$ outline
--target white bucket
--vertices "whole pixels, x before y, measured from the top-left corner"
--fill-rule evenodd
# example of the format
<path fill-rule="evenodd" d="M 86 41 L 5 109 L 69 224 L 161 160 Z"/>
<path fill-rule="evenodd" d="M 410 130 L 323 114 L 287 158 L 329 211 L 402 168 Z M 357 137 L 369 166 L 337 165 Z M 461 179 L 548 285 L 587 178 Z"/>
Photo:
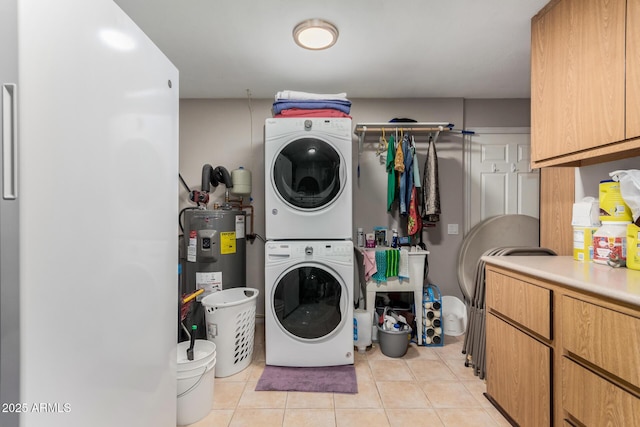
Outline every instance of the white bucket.
<path fill-rule="evenodd" d="M 442 299 L 443 325 L 444 334 L 451 336 L 459 336 L 464 334 L 466 330 L 467 320 L 467 313 L 465 304 L 459 299 L 453 296 L 443 296 Z"/>
<path fill-rule="evenodd" d="M 209 414 L 212 409 L 214 386 L 214 375 L 216 359 L 216 344 L 207 340 L 196 340 L 194 346 L 194 360 L 188 360 L 186 352 L 190 344 L 188 340 L 177 345 L 177 425 L 187 425 L 195 423 Z"/>

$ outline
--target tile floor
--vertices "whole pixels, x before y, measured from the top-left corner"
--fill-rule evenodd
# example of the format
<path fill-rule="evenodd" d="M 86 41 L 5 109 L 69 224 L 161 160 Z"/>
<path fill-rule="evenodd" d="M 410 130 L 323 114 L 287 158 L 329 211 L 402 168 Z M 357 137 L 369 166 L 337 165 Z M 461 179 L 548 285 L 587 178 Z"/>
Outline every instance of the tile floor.
<path fill-rule="evenodd" d="M 359 427 L 398 426 L 407 427 L 436 426 L 457 427 L 506 426 L 510 425 L 482 394 L 486 388 L 484 382 L 473 375 L 472 369 L 464 366 L 464 356 L 461 352 L 464 337 L 445 337 L 445 345 L 441 347 L 421 347 L 411 344 L 405 356 L 401 358 L 390 358 L 382 354 L 376 343 L 365 354 L 355 352 L 355 363 L 359 392 L 355 394 L 254 391 L 265 365 L 264 322 L 257 321 L 253 361 L 249 367 L 233 376 L 215 379 L 213 409 L 207 417 L 189 427 L 245 426 L 250 427 L 272 426 L 295 427 Z"/>

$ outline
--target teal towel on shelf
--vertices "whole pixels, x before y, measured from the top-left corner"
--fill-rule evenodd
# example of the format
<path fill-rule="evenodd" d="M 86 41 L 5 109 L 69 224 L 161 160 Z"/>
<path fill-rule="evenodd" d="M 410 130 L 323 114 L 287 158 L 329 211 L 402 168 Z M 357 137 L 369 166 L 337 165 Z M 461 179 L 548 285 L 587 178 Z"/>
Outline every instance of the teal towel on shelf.
<path fill-rule="evenodd" d="M 373 279 L 379 282 L 386 281 L 387 277 L 386 275 L 387 267 L 387 256 L 386 251 L 382 250 L 375 251 L 376 266 L 377 270 L 372 276 Z"/>

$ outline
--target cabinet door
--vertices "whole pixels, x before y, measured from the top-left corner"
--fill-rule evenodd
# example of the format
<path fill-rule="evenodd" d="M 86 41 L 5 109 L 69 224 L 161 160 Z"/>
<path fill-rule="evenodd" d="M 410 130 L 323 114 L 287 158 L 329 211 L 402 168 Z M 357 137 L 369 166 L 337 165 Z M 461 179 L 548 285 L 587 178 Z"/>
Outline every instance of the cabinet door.
<path fill-rule="evenodd" d="M 587 426 L 607 426 L 640 427 L 640 399 L 581 366 L 566 358 L 562 359 L 562 396 L 563 408 L 581 423 Z"/>
<path fill-rule="evenodd" d="M 626 71 L 627 75 L 626 84 L 626 138 L 628 139 L 640 136 L 640 0 L 627 0 L 627 28 Z"/>
<path fill-rule="evenodd" d="M 492 271 L 487 269 L 486 276 L 486 305 L 492 311 L 496 312 L 541 336 L 547 339 L 551 339 L 552 326 L 551 315 L 551 291 L 545 288 Z"/>
<path fill-rule="evenodd" d="M 533 426 L 538 427 L 551 425 L 551 349 L 495 316 L 487 313 L 486 320 L 486 365 L 487 393 L 522 427 Z"/>
<path fill-rule="evenodd" d="M 563 324 L 562 335 L 563 346 L 568 352 L 597 366 L 640 389 L 640 318 L 634 317 L 573 298 L 564 295 L 562 306 L 562 320 Z"/>
<path fill-rule="evenodd" d="M 562 0 L 532 19 L 531 48 L 531 121 L 532 128 L 531 145 L 533 162 L 544 160 L 623 140 L 625 136 L 625 0 Z"/>

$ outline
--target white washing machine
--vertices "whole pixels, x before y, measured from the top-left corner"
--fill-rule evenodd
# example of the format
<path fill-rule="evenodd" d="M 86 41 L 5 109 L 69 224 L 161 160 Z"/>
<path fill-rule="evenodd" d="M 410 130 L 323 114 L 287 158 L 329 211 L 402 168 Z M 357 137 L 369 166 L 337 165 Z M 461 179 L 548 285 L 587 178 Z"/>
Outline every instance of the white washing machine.
<path fill-rule="evenodd" d="M 353 147 L 351 118 L 272 118 L 265 121 L 265 194 L 266 240 L 277 240 L 352 239 L 352 151 Z"/>
<path fill-rule="evenodd" d="M 353 318 L 353 302 L 354 262 L 353 245 L 351 241 L 268 241 L 265 248 L 265 330 L 266 364 L 278 366 L 307 367 L 346 365 L 354 363 Z"/>

